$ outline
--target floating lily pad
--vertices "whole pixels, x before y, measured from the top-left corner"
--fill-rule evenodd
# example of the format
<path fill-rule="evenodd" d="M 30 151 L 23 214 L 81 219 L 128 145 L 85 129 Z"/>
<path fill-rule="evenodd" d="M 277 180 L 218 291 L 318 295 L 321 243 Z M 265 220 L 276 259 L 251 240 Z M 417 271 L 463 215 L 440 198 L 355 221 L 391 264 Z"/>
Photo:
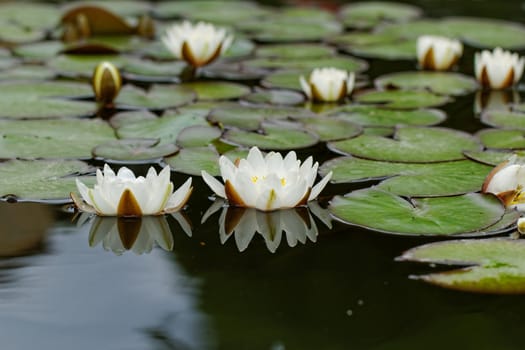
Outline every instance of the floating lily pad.
<path fill-rule="evenodd" d="M 274 73 L 269 74 L 261 81 L 261 85 L 268 88 L 275 88 L 297 90 L 301 90 L 299 79 L 301 75 L 307 77 L 309 73 L 307 72 L 302 73 L 298 71 L 279 71 Z"/>
<path fill-rule="evenodd" d="M 301 128 L 296 124 L 288 123 L 275 123 L 263 122 L 261 132 L 253 132 L 235 129 L 227 130 L 223 135 L 223 140 L 229 143 L 250 147 L 255 146 L 265 150 L 288 150 L 308 147 L 314 145 L 318 142 L 317 136 Z"/>
<path fill-rule="evenodd" d="M 44 61 L 53 57 L 60 53 L 63 48 L 64 50 L 64 44 L 59 41 L 45 41 L 43 42 L 33 43 L 24 45 L 20 45 L 14 48 L 13 49 L 13 53 L 17 56 L 32 60 L 39 60 Z"/>
<path fill-rule="evenodd" d="M 463 154 L 468 158 L 484 164 L 495 166 L 507 160 L 514 154 L 517 152 L 510 152 L 489 150 L 485 150 L 483 151 L 467 151 Z M 525 162 L 525 153 L 517 153 L 518 157 L 523 159 Z"/>
<path fill-rule="evenodd" d="M 113 130 L 108 124 L 101 120 L 75 119 L 53 119 L 50 120 L 0 121 L 0 158 L 91 158 L 91 149 L 99 144 L 115 139 Z"/>
<path fill-rule="evenodd" d="M 0 80 L 19 81 L 23 81 L 40 79 L 43 80 L 47 79 L 51 79 L 55 77 L 55 73 L 47 68 L 43 66 L 37 65 L 20 65 L 22 66 L 13 67 L 9 69 L 3 70 L 0 71 Z"/>
<path fill-rule="evenodd" d="M 132 0 L 113 0 L 110 2 L 103 0 L 90 0 L 89 3 L 91 5 L 102 7 L 117 14 L 121 16 L 139 16 L 150 11 L 151 7 L 150 3 L 142 1 Z M 71 8 L 86 4 L 87 3 L 83 0 L 78 1 L 68 2 L 65 11 Z"/>
<path fill-rule="evenodd" d="M 173 171 L 191 175 L 201 176 L 201 171 L 204 170 L 210 174 L 215 176 L 220 174 L 219 167 L 219 153 L 212 147 L 193 147 L 181 149 L 176 155 L 164 158 L 164 162 L 169 165 Z"/>
<path fill-rule="evenodd" d="M 305 129 L 306 129 L 318 135 L 320 141 L 331 141 L 345 139 L 354 137 L 362 133 L 362 127 L 344 119 L 335 117 L 322 117 L 316 116 L 296 119 L 305 125 Z"/>
<path fill-rule="evenodd" d="M 326 162 L 320 167 L 320 172 L 323 176 L 333 170 L 332 183 L 343 183 L 385 179 L 376 187 L 403 196 L 419 197 L 424 196 L 447 196 L 479 191 L 487 175 L 491 171 L 492 167 L 468 160 L 423 164 L 412 164 L 376 161 L 351 157 L 339 157 Z"/>
<path fill-rule="evenodd" d="M 240 62 L 221 62 L 219 61 L 204 67 L 200 70 L 199 75 L 209 79 L 219 79 L 231 81 L 248 81 L 251 83 L 264 77 L 268 72 L 264 69 L 250 67 L 246 67 Z"/>
<path fill-rule="evenodd" d="M 313 58 L 304 58 L 300 59 L 288 58 L 259 58 L 245 61 L 244 64 L 248 67 L 265 68 L 272 69 L 295 70 L 304 72 L 304 74 L 309 74 L 309 72 L 316 68 L 323 67 L 332 67 L 354 72 L 360 72 L 365 70 L 369 67 L 366 61 L 356 58 L 341 55 L 340 56 Z"/>
<path fill-rule="evenodd" d="M 472 78 L 458 73 L 418 71 L 416 72 L 401 72 L 384 75 L 375 80 L 376 86 L 380 89 L 390 87 L 405 89 L 428 89 L 433 92 L 438 94 L 453 95 L 463 95 L 475 91 L 478 87 L 476 80 Z"/>
<path fill-rule="evenodd" d="M 504 208 L 495 196 L 473 193 L 457 196 L 414 199 L 408 200 L 386 191 L 374 188 L 353 191 L 344 197 L 338 195 L 331 201 L 329 209 L 333 215 L 344 222 L 378 231 L 387 233 L 411 235 L 434 235 L 445 236 L 457 234 L 485 234 L 484 229 L 498 222 L 504 214 Z"/>
<path fill-rule="evenodd" d="M 114 64 L 117 68 L 121 69 L 127 63 L 127 57 L 120 55 L 76 55 L 59 55 L 52 59 L 47 61 L 47 65 L 62 75 L 70 77 L 74 77 L 91 78 L 94 69 L 101 61 L 108 61 Z"/>
<path fill-rule="evenodd" d="M 496 127 L 510 129 L 516 129 L 525 130 L 525 113 L 508 111 L 488 111 L 482 114 L 481 119 L 485 124 Z"/>
<path fill-rule="evenodd" d="M 234 24 L 241 20 L 246 20 L 265 15 L 268 11 L 251 2 L 231 1 L 221 2 L 210 0 L 183 0 L 175 2 L 167 1 L 159 3 L 154 9 L 155 16 L 163 19 L 184 17 L 194 20 L 210 21 L 217 23 Z"/>
<path fill-rule="evenodd" d="M 357 46 L 357 45 L 339 46 L 344 51 L 357 56 L 368 58 L 372 58 L 388 60 L 410 60 L 416 58 L 416 43 L 412 40 L 399 40 L 391 42 Z"/>
<path fill-rule="evenodd" d="M 336 53 L 334 48 L 328 46 L 316 44 L 286 44 L 284 45 L 267 45 L 258 47 L 255 54 L 257 57 L 274 58 L 297 59 L 316 58 L 332 56 Z"/>
<path fill-rule="evenodd" d="M 234 104 L 228 104 L 219 106 L 211 111 L 208 117 L 208 120 L 213 123 L 219 124 L 224 127 L 231 127 L 240 128 L 246 130 L 258 130 L 262 122 L 266 120 L 285 119 L 295 116 L 313 116 L 315 115 L 306 110 L 298 108 L 280 107 L 253 107 Z"/>
<path fill-rule="evenodd" d="M 117 129 L 117 135 L 121 138 L 147 138 L 160 139 L 160 144 L 170 143 L 174 144 L 180 132 L 187 127 L 197 125 L 208 125 L 205 117 L 197 113 L 193 113 L 189 112 L 180 114 L 172 111 L 168 111 L 161 117 L 153 119 L 149 118 L 143 120 L 132 118 L 136 120 L 130 120 L 126 123 L 122 123 Z"/>
<path fill-rule="evenodd" d="M 183 148 L 194 147 L 204 147 L 210 145 L 214 141 L 220 138 L 222 132 L 219 128 L 208 126 L 198 125 L 194 125 L 186 128 L 181 131 L 178 136 L 176 141 L 177 145 Z"/>
<path fill-rule="evenodd" d="M 178 149 L 177 145 L 167 143 L 159 145 L 159 139 L 124 139 L 122 140 L 116 140 L 101 144 L 94 148 L 92 152 L 94 157 L 98 158 L 110 163 L 124 163 L 128 164 L 135 163 L 139 163 L 156 162 L 163 157 L 175 153 Z"/>
<path fill-rule="evenodd" d="M 485 129 L 478 132 L 477 135 L 485 147 L 489 148 L 502 149 L 525 149 L 525 130 L 509 130 L 489 129 Z"/>
<path fill-rule="evenodd" d="M 483 47 L 492 48 L 497 46 L 510 49 L 525 48 L 525 26 L 518 23 L 500 20 L 482 18 L 462 17 L 449 17 L 438 20 L 425 19 L 382 26 L 379 32 L 387 32 L 402 38 L 416 38 L 421 35 L 439 35 L 461 39 L 471 45 L 478 47 Z"/>
<path fill-rule="evenodd" d="M 194 92 L 189 88 L 179 85 L 154 85 L 147 91 L 127 84 L 121 91 L 115 101 L 116 105 L 120 107 L 145 108 L 156 110 L 159 110 L 174 107 L 178 107 L 192 102 L 196 97 Z"/>
<path fill-rule="evenodd" d="M 89 172 L 91 169 L 89 165 L 83 162 L 74 160 L 58 160 L 54 161 L 40 160 L 31 161 L 11 160 L 0 164 L 0 199 L 31 201 L 51 200 L 54 202 L 70 202 L 69 195 L 70 192 L 76 191 L 75 175 Z M 94 182 L 94 177 L 82 177 L 81 180 L 86 184 Z"/>
<path fill-rule="evenodd" d="M 481 146 L 477 140 L 469 134 L 457 130 L 441 128 L 399 127 L 396 132 L 393 139 L 382 137 L 366 135 L 361 135 L 355 138 L 347 140 L 329 143 L 328 146 L 333 151 L 344 154 L 348 154 L 364 158 L 387 161 L 424 163 L 457 160 L 464 159 L 463 151 L 470 150 L 480 150 Z"/>
<path fill-rule="evenodd" d="M 369 2 L 357 2 L 343 6 L 340 11 L 340 15 L 345 25 L 349 27 L 358 28 L 371 28 L 384 21 L 398 22 L 402 22 L 419 17 L 423 11 L 417 7 L 406 4 L 391 2 L 371 1 Z"/>
<path fill-rule="evenodd" d="M 392 136 L 395 132 L 395 128 L 391 127 L 364 127 L 363 130 L 363 134 L 365 135 L 384 136 L 382 137 Z"/>
<path fill-rule="evenodd" d="M 220 100 L 233 99 L 238 98 L 250 93 L 250 88 L 244 85 L 235 83 L 225 82 L 210 82 L 201 81 L 197 82 L 190 82 L 182 84 L 181 87 L 195 91 L 197 95 L 198 100 Z"/>
<path fill-rule="evenodd" d="M 250 103 L 257 104 L 285 105 L 295 105 L 303 103 L 305 100 L 304 94 L 294 91 L 285 90 L 279 89 L 269 90 L 260 90 L 247 95 L 243 97 L 243 100 Z"/>
<path fill-rule="evenodd" d="M 441 264 L 462 267 L 455 270 L 443 272 L 439 272 L 413 277 L 421 280 L 444 287 L 466 291 L 475 292 L 501 294 L 525 294 L 525 262 L 524 258 L 525 248 L 525 241 L 505 238 L 494 238 L 479 240 L 460 240 L 432 243 L 411 249 L 398 258 L 399 261 L 412 261 L 435 264 Z"/>
<path fill-rule="evenodd" d="M 179 76 L 187 65 L 183 61 L 168 62 L 163 62 L 144 60 L 128 60 L 122 71 L 128 79 L 141 81 L 154 82 L 163 82 L 170 83 L 180 81 Z"/>
<path fill-rule="evenodd" d="M 397 110 L 392 110 L 373 106 L 355 105 L 349 105 L 338 108 L 334 111 L 329 113 L 329 115 L 345 119 L 364 126 L 378 126 L 387 127 L 400 125 L 427 126 L 438 124 L 442 122 L 446 119 L 446 115 L 443 111 L 435 109 L 424 109 L 403 111 Z"/>
<path fill-rule="evenodd" d="M 381 104 L 383 107 L 397 109 L 411 109 L 440 106 L 451 101 L 449 97 L 445 96 L 441 96 L 425 91 L 387 90 L 389 91 L 369 91 L 359 94 L 354 95 L 354 99 L 360 102 L 367 103 L 374 103 Z"/>

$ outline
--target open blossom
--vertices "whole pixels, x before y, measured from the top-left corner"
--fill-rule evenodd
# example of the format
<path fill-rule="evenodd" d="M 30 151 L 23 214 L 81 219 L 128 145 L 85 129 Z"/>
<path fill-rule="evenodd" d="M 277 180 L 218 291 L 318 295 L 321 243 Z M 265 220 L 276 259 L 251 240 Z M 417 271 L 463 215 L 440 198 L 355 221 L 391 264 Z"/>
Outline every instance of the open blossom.
<path fill-rule="evenodd" d="M 83 183 L 77 179 L 77 188 L 82 197 L 83 201 L 72 193 L 71 196 L 76 205 L 80 210 L 93 213 L 102 216 L 131 216 L 138 217 L 148 215 L 158 215 L 175 212 L 182 208 L 188 200 L 192 190 L 190 177 L 179 189 L 173 192 L 174 186 L 170 179 L 170 169 L 167 165 L 158 175 L 154 168 L 150 168 L 146 176 L 136 177 L 132 171 L 125 167 L 120 168 L 117 174 L 105 163 L 103 173 L 97 169 L 97 182 L 93 188 L 89 188 Z"/>
<path fill-rule="evenodd" d="M 222 28 L 218 28 L 208 23 L 198 22 L 195 26 L 187 20 L 181 23 L 168 28 L 162 40 L 167 48 L 176 58 L 184 60 L 194 67 L 200 67 L 208 64 L 213 61 L 229 48 L 233 40 L 233 36 L 227 34 L 226 30 Z"/>
<path fill-rule="evenodd" d="M 280 153 L 270 152 L 265 157 L 257 147 L 252 147 L 246 159 L 241 159 L 234 163 L 224 156 L 219 159 L 220 170 L 224 185 L 205 171 L 202 172 L 203 179 L 218 196 L 227 199 L 231 205 L 236 206 L 254 208 L 264 211 L 268 211 L 305 205 L 309 201 L 315 199 L 330 180 L 332 173 L 327 174 L 321 181 L 314 186 L 317 173 L 318 163 L 313 164 L 312 157 L 308 157 L 302 164 L 297 158 L 294 151 L 290 152 L 283 158 Z"/>
<path fill-rule="evenodd" d="M 424 69 L 442 71 L 449 70 L 460 58 L 463 52 L 463 46 L 461 42 L 457 40 L 439 36 L 424 35 L 417 38 L 417 56 L 420 66 Z"/>
<path fill-rule="evenodd" d="M 516 161 L 516 157 L 514 157 L 500 164 L 491 171 L 485 180 L 482 188 L 482 192 L 495 194 L 502 202 L 507 207 L 514 207 L 521 211 L 525 211 L 525 194 L 523 191 L 525 188 L 525 165 L 517 164 Z"/>
<path fill-rule="evenodd" d="M 491 52 L 487 50 L 484 50 L 475 54 L 475 62 L 474 60 L 476 78 L 483 86 L 494 89 L 503 89 L 511 86 L 519 81 L 523 73 L 525 61 L 525 58 L 521 57 L 516 53 L 512 53 L 509 51 L 505 51 L 498 47 Z"/>
<path fill-rule="evenodd" d="M 319 68 L 313 70 L 307 81 L 302 75 L 300 78 L 300 83 L 303 90 L 309 99 L 321 102 L 335 102 L 343 99 L 352 92 L 354 87 L 355 75 L 336 68 Z"/>

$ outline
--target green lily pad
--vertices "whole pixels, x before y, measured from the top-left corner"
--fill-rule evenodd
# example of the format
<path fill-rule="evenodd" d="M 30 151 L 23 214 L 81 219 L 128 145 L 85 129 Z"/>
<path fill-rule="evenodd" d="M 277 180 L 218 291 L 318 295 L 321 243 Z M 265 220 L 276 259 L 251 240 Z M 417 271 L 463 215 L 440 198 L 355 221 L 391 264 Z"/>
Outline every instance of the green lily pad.
<path fill-rule="evenodd" d="M 442 72 L 416 71 L 418 72 L 401 72 L 384 75 L 375 80 L 375 84 L 380 90 L 389 87 L 393 87 L 403 89 L 427 89 L 435 93 L 454 96 L 467 94 L 475 91 L 478 87 L 476 80 L 472 78 L 458 73 Z"/>
<path fill-rule="evenodd" d="M 353 31 L 351 32 L 346 32 L 340 35 L 335 36 L 327 39 L 328 42 L 335 45 L 343 47 L 350 46 L 357 46 L 357 47 L 391 43 L 400 40 L 398 36 L 385 32 L 379 33 L 375 32 Z"/>
<path fill-rule="evenodd" d="M 108 61 L 114 64 L 117 68 L 122 69 L 125 65 L 128 59 L 127 57 L 120 55 L 77 55 L 79 54 L 71 55 L 67 55 L 63 54 L 47 61 L 47 65 L 58 73 L 64 76 L 78 78 L 91 78 L 91 77 L 96 66 L 103 61 Z"/>
<path fill-rule="evenodd" d="M 91 149 L 99 144 L 116 139 L 113 130 L 106 122 L 96 119 L 52 119 L 50 120 L 32 120 L 0 121 L 0 158 L 91 158 Z"/>
<path fill-rule="evenodd" d="M 412 261 L 436 264 L 442 264 L 463 267 L 450 271 L 433 273 L 412 277 L 443 287 L 460 290 L 474 292 L 500 294 L 525 294 L 525 262 L 524 258 L 525 248 L 525 241 L 505 238 L 492 238 L 494 239 L 470 240 L 459 240 L 433 243 L 410 249 L 396 260 L 403 261 Z"/>
<path fill-rule="evenodd" d="M 395 132 L 395 128 L 391 127 L 364 127 L 363 130 L 363 134 L 366 135 L 382 136 L 385 137 L 392 136 Z"/>
<path fill-rule="evenodd" d="M 173 82 L 178 80 L 178 76 L 182 73 L 186 65 L 183 61 L 166 62 L 162 62 L 146 60 L 136 60 L 128 60 L 122 70 L 128 79 L 145 81 L 166 82 Z"/>
<path fill-rule="evenodd" d="M 208 116 L 208 120 L 213 123 L 221 125 L 221 127 L 229 127 L 240 128 L 246 130 L 258 130 L 263 121 L 279 119 L 286 119 L 295 116 L 313 116 L 315 115 L 306 110 L 298 108 L 282 107 L 256 107 L 244 106 L 236 104 L 225 104 L 213 109 Z"/>
<path fill-rule="evenodd" d="M 215 23 L 234 24 L 241 20 L 247 20 L 264 15 L 269 12 L 266 9 L 259 7 L 256 3 L 236 1 L 226 1 L 220 2 L 209 0 L 182 0 L 177 2 L 170 1 L 160 2 L 154 9 L 154 13 L 156 17 L 165 19 L 172 18 L 178 18 L 182 17 L 194 20 L 210 21 Z"/>
<path fill-rule="evenodd" d="M 179 85 L 154 85 L 147 91 L 130 85 L 126 85 L 121 90 L 115 102 L 118 107 L 146 108 L 155 110 L 159 110 L 174 107 L 178 107 L 192 102 L 196 97 L 194 92 L 189 88 Z"/>
<path fill-rule="evenodd" d="M 54 57 L 61 52 L 64 48 L 64 44 L 59 41 L 45 41 L 43 42 L 33 43 L 24 45 L 20 45 L 12 49 L 14 54 L 15 55 L 26 59 L 44 61 Z"/>
<path fill-rule="evenodd" d="M 255 56 L 262 58 L 300 59 L 313 58 L 317 58 L 333 56 L 336 52 L 334 48 L 328 46 L 316 44 L 287 44 L 285 45 L 282 44 L 278 45 L 269 45 L 261 46 L 256 49 Z"/>
<path fill-rule="evenodd" d="M 259 90 L 249 94 L 243 97 L 242 100 L 253 104 L 260 104 L 283 105 L 296 105 L 301 104 L 305 102 L 305 96 L 301 93 L 294 91 L 279 89 L 269 89 L 267 90 Z"/>
<path fill-rule="evenodd" d="M 261 81 L 261 85 L 267 88 L 274 89 L 284 89 L 297 90 L 302 91 L 299 80 L 300 76 L 302 75 L 306 77 L 309 75 L 309 72 L 302 73 L 298 71 L 277 71 L 269 74 Z"/>
<path fill-rule="evenodd" d="M 525 113 L 509 111 L 501 111 L 496 110 L 492 111 L 488 111 L 482 114 L 481 118 L 482 122 L 490 126 L 508 129 L 516 129 L 525 130 Z"/>
<path fill-rule="evenodd" d="M 353 95 L 354 100 L 365 103 L 375 103 L 387 108 L 398 109 L 411 109 L 440 106 L 447 103 L 452 100 L 446 96 L 441 96 L 425 91 L 411 91 L 399 90 L 377 91 L 373 90 Z"/>
<path fill-rule="evenodd" d="M 351 54 L 362 57 L 389 60 L 410 60 L 416 58 L 416 43 L 412 40 L 399 40 L 386 43 L 380 43 L 368 45 L 352 45 L 340 46 L 340 49 Z"/>
<path fill-rule="evenodd" d="M 477 135 L 481 141 L 484 146 L 488 148 L 501 149 L 525 149 L 525 130 L 511 130 L 489 129 L 485 129 L 478 132 Z"/>
<path fill-rule="evenodd" d="M 304 124 L 305 129 L 310 131 L 317 135 L 318 135 L 320 141 L 331 141 L 345 139 L 354 137 L 362 133 L 362 127 L 344 119 L 335 117 L 326 117 L 314 116 L 316 117 L 297 118 L 298 121 Z"/>
<path fill-rule="evenodd" d="M 447 196 L 479 191 L 487 175 L 491 171 L 492 167 L 468 160 L 423 164 L 411 164 L 376 161 L 351 157 L 340 157 L 325 162 L 319 169 L 322 176 L 333 170 L 332 183 L 344 183 L 374 180 L 383 180 L 376 188 L 382 189 L 398 195 L 414 197 Z"/>
<path fill-rule="evenodd" d="M 416 18 L 422 14 L 422 10 L 417 7 L 411 5 L 392 2 L 372 1 L 368 2 L 357 2 L 345 5 L 341 8 L 339 12 L 344 24 L 348 27 L 359 28 L 363 29 L 367 28 L 371 28 L 384 21 L 397 22 L 402 22 Z"/>
<path fill-rule="evenodd" d="M 497 46 L 509 49 L 516 49 L 525 47 L 525 26 L 515 22 L 500 20 L 482 18 L 462 17 L 449 17 L 438 20 L 425 19 L 382 26 L 379 31 L 383 33 L 389 32 L 392 35 L 396 35 L 401 38 L 416 38 L 421 35 L 440 35 L 460 39 L 473 46 L 480 47 L 492 48 Z"/>
<path fill-rule="evenodd" d="M 29 28 L 48 29 L 53 27 L 58 23 L 60 14 L 54 5 L 41 3 L 8 2 L 0 4 L 0 20 L 3 21 L 10 22 L 11 26 L 16 25 L 28 31 Z"/>
<path fill-rule="evenodd" d="M 522 152 L 510 152 L 490 150 L 485 150 L 481 151 L 467 151 L 463 154 L 468 158 L 484 164 L 495 166 L 509 159 L 513 154 L 517 154 L 518 158 L 522 158 L 525 162 L 525 154 Z"/>
<path fill-rule="evenodd" d="M 204 170 L 214 176 L 220 175 L 219 164 L 219 153 L 212 147 L 192 147 L 182 149 L 176 154 L 172 156 L 164 158 L 164 162 L 170 166 L 173 171 L 190 175 L 201 176 L 201 171 Z"/>
<path fill-rule="evenodd" d="M 75 175 L 90 172 L 91 168 L 88 164 L 75 160 L 58 160 L 54 161 L 42 160 L 27 161 L 15 160 L 0 163 L 0 198 L 11 200 L 15 199 L 23 201 L 38 201 L 49 200 L 60 203 L 70 202 L 69 193 L 76 191 Z M 81 180 L 86 184 L 94 182 L 94 177 L 82 177 Z"/>
<path fill-rule="evenodd" d="M 374 106 L 356 105 L 350 105 L 338 108 L 334 111 L 327 114 L 331 116 L 336 116 L 353 122 L 360 125 L 369 126 L 391 127 L 399 125 L 428 126 L 438 124 L 442 122 L 446 119 L 446 115 L 443 111 L 435 109 L 428 109 L 410 110 L 404 111 L 387 109 Z"/>
<path fill-rule="evenodd" d="M 202 101 L 209 100 L 223 100 L 239 98 L 251 92 L 250 88 L 244 85 L 235 83 L 214 81 L 213 82 L 203 81 L 199 81 L 197 82 L 190 82 L 182 84 L 179 86 L 189 89 L 193 90 L 197 95 L 198 100 Z"/>
<path fill-rule="evenodd" d="M 253 132 L 242 130 L 231 129 L 226 131 L 223 135 L 223 140 L 234 145 L 251 146 L 256 146 L 265 150 L 287 150 L 305 148 L 314 145 L 318 142 L 317 136 L 301 128 L 297 124 L 287 123 L 279 123 L 275 121 L 272 123 L 264 121 L 261 125 L 261 132 Z"/>
<path fill-rule="evenodd" d="M 177 145 L 183 148 L 196 147 L 203 147 L 207 146 L 213 142 L 221 137 L 222 132 L 219 128 L 208 126 L 198 125 L 194 125 L 186 128 L 181 131 L 178 136 L 176 142 Z"/>
<path fill-rule="evenodd" d="M 23 81 L 40 79 L 43 80 L 48 79 L 52 79 L 55 77 L 55 73 L 47 68 L 43 66 L 37 65 L 23 65 L 15 67 L 9 69 L 0 71 L 0 80 L 5 80 L 14 81 L 16 80 Z"/>
<path fill-rule="evenodd" d="M 363 158 L 387 161 L 415 163 L 424 163 L 448 161 L 464 159 L 463 151 L 470 150 L 480 150 L 481 146 L 477 140 L 471 135 L 464 132 L 451 129 L 439 128 L 405 127 L 399 127 L 396 132 L 393 139 L 382 137 L 366 135 L 361 135 L 352 139 L 328 143 L 328 147 L 333 151 L 348 155 L 352 155 Z"/>
<path fill-rule="evenodd" d="M 175 153 L 179 148 L 174 144 L 164 143 L 166 144 L 159 144 L 159 139 L 124 139 L 122 140 L 116 140 L 101 144 L 94 148 L 92 152 L 94 157 L 101 159 L 109 163 L 127 163 L 125 164 L 137 163 L 141 164 L 150 162 L 156 162 L 163 157 Z"/>
<path fill-rule="evenodd" d="M 88 4 L 95 6 L 102 7 L 120 16 L 139 16 L 146 13 L 150 11 L 151 7 L 150 3 L 142 1 L 132 0 L 113 0 L 110 2 L 103 0 L 90 0 Z M 66 7 L 63 10 L 66 11 L 71 8 L 86 4 L 85 0 L 76 1 L 68 2 Z"/>
<path fill-rule="evenodd" d="M 429 235 L 446 236 L 458 234 L 485 234 L 484 229 L 498 222 L 503 216 L 505 211 L 503 206 L 495 196 L 472 193 L 458 196 L 412 199 L 408 200 L 386 191 L 375 188 L 369 188 L 352 192 L 344 197 L 338 195 L 331 201 L 329 209 L 335 217 L 347 223 L 368 228 L 373 230 L 387 233 L 411 235 Z"/>
<path fill-rule="evenodd" d="M 293 58 L 260 58 L 244 61 L 244 65 L 248 67 L 289 70 L 295 70 L 299 71 L 303 74 L 309 74 L 313 69 L 321 67 L 332 67 L 353 72 L 360 72 L 365 70 L 369 67 L 366 61 L 356 58 L 341 55 L 339 56 L 312 58 L 303 58 L 299 59 Z M 298 74 L 297 79 L 298 78 L 301 74 Z"/>
<path fill-rule="evenodd" d="M 170 143 L 174 144 L 179 134 L 184 128 L 196 125 L 208 125 L 205 117 L 197 113 L 193 113 L 189 112 L 185 113 L 179 113 L 171 111 L 166 111 L 163 116 L 154 119 L 150 118 L 141 120 L 139 119 L 133 118 L 126 123 L 121 123 L 117 129 L 117 134 L 119 138 L 147 138 L 160 139 L 160 144 Z"/>

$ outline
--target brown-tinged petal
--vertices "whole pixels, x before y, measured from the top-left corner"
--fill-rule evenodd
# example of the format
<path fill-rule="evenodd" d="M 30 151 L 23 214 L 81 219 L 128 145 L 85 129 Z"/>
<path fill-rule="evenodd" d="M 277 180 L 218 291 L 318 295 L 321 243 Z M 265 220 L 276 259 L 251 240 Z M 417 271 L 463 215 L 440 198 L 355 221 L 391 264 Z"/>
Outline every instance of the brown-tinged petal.
<path fill-rule="evenodd" d="M 242 198 L 237 192 L 230 181 L 228 179 L 225 184 L 225 193 L 228 200 L 230 204 L 235 206 L 246 207 L 246 205 L 242 199 Z"/>
<path fill-rule="evenodd" d="M 128 217 L 138 217 L 142 216 L 142 211 L 138 202 L 131 190 L 127 189 L 122 193 L 118 206 L 117 212 L 117 216 Z"/>

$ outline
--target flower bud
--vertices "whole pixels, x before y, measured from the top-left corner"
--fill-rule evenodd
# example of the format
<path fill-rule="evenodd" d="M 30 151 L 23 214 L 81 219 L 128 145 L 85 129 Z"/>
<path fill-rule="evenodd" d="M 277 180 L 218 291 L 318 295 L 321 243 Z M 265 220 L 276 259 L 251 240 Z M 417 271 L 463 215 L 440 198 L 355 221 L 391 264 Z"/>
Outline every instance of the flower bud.
<path fill-rule="evenodd" d="M 525 58 L 520 56 L 516 53 L 512 53 L 509 51 L 505 51 L 498 47 L 492 51 L 484 50 L 480 53 L 476 53 L 474 62 L 476 78 L 484 87 L 492 89 L 503 89 L 511 86 L 519 81 L 523 73 L 525 64 Z"/>
<path fill-rule="evenodd" d="M 120 73 L 117 67 L 109 62 L 105 61 L 97 65 L 94 71 L 92 79 L 92 85 L 96 100 L 105 105 L 111 104 L 117 96 L 122 86 L 122 81 Z"/>

